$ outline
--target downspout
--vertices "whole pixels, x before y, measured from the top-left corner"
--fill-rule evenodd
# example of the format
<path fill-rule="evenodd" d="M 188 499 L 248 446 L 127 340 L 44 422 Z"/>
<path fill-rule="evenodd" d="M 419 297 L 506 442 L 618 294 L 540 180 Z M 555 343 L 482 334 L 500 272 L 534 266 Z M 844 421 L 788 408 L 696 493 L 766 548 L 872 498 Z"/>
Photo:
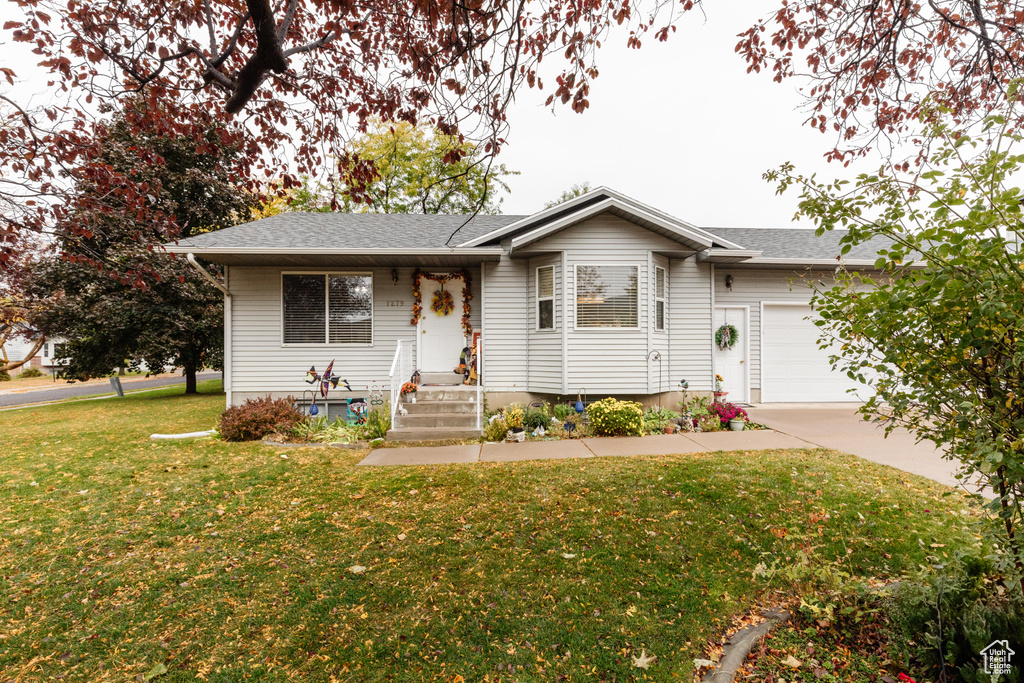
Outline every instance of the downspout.
<path fill-rule="evenodd" d="M 715 375 L 715 355 L 714 332 L 715 306 L 716 306 L 715 293 L 715 263 L 709 264 L 710 278 L 710 302 L 711 306 L 709 323 L 711 323 L 710 328 L 710 333 L 707 337 L 711 353 L 711 361 L 710 376 L 712 391 L 716 390 Z"/>
<path fill-rule="evenodd" d="M 231 349 L 232 331 L 232 295 L 228 288 L 218 280 L 196 261 L 193 253 L 189 252 L 186 256 L 187 261 L 209 282 L 224 294 L 224 353 L 223 386 L 226 396 L 226 407 L 232 407 L 232 375 L 231 371 L 232 359 Z M 228 279 L 228 266 L 225 266 L 225 279 Z"/>

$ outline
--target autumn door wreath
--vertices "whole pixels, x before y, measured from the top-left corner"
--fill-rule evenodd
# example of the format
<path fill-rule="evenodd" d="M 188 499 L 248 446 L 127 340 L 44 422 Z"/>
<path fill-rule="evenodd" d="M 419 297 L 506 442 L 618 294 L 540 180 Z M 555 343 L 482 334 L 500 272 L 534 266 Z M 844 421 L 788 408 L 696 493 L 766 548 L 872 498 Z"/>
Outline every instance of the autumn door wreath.
<path fill-rule="evenodd" d="M 454 309 L 454 301 L 451 292 L 444 289 L 443 282 L 440 288 L 434 292 L 431 305 L 431 310 L 440 316 L 449 316 Z"/>

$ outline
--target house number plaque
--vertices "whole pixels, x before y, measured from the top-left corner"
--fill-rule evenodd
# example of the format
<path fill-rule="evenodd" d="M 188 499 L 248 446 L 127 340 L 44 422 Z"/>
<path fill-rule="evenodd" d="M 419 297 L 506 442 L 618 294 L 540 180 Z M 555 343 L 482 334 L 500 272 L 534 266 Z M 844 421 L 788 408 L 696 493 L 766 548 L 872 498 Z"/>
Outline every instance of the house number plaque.
<path fill-rule="evenodd" d="M 406 302 L 403 300 L 386 300 L 386 307 L 404 307 Z"/>

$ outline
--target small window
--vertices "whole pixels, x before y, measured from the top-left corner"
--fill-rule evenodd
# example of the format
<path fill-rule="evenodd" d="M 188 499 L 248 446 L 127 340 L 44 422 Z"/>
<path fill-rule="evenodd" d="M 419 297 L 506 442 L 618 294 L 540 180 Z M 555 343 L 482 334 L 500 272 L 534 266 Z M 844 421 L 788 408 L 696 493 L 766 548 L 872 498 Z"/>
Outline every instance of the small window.
<path fill-rule="evenodd" d="M 657 266 L 655 269 L 656 276 L 655 291 L 655 330 L 665 330 L 666 306 L 666 270 Z"/>
<path fill-rule="evenodd" d="M 367 275 L 301 274 L 285 274 L 283 278 L 282 288 L 283 308 L 283 342 L 287 344 L 362 344 L 367 345 L 372 343 L 372 277 Z"/>
<path fill-rule="evenodd" d="M 546 266 L 538 268 L 536 272 L 537 300 L 537 330 L 549 330 L 554 329 L 554 266 Z"/>
<path fill-rule="evenodd" d="M 576 269 L 576 328 L 638 328 L 638 266 L 629 266 L 579 265 Z"/>

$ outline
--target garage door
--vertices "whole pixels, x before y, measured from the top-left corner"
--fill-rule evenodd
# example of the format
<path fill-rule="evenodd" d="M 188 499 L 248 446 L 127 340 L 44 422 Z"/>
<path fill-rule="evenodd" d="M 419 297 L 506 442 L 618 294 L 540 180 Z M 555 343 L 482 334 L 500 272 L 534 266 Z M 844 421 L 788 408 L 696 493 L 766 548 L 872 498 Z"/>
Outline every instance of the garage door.
<path fill-rule="evenodd" d="M 857 401 L 857 397 L 847 393 L 849 388 L 857 388 L 860 396 L 868 396 L 868 388 L 843 374 L 832 370 L 827 357 L 835 351 L 819 349 L 817 343 L 819 329 L 809 318 L 812 309 L 806 305 L 772 305 L 764 304 L 761 324 L 762 332 L 761 385 L 763 402 L 830 402 Z"/>

